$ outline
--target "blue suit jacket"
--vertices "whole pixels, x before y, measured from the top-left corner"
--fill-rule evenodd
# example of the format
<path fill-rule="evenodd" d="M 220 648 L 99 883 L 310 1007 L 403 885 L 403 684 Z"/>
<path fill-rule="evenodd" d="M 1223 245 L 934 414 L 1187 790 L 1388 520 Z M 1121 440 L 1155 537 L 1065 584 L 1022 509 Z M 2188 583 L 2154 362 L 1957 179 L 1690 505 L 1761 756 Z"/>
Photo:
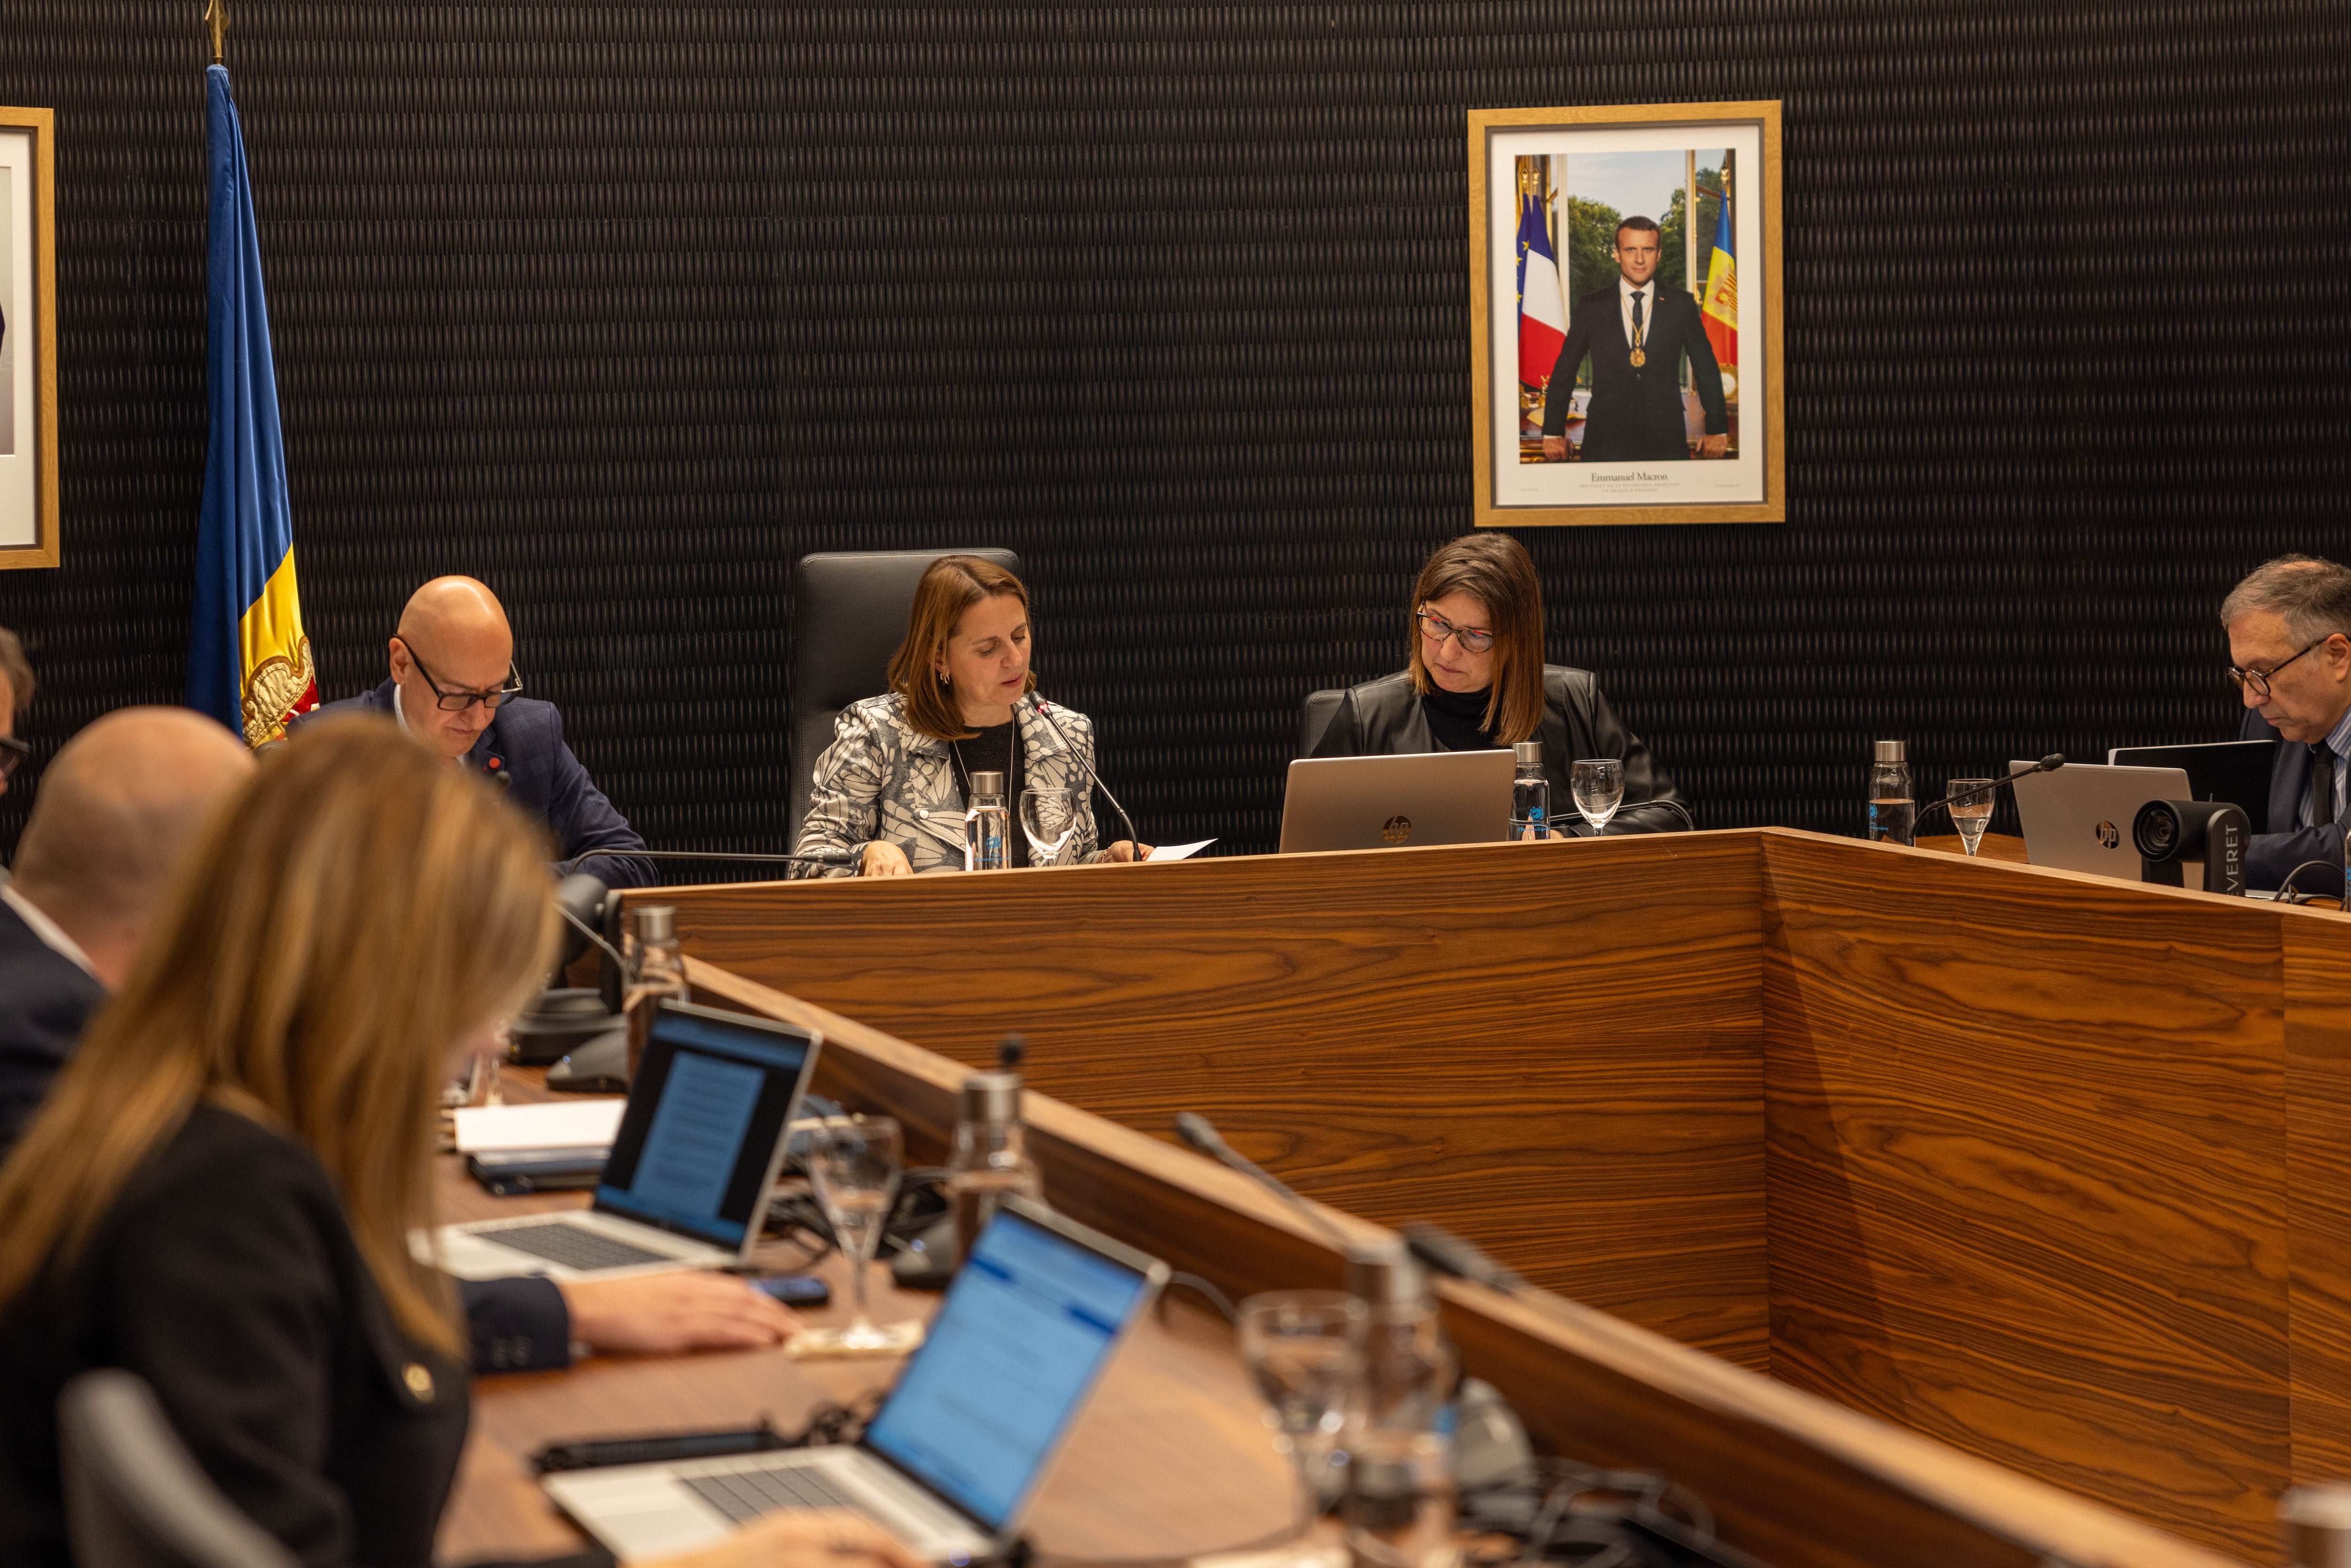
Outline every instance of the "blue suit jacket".
<path fill-rule="evenodd" d="M 569 874 L 580 856 L 597 849 L 643 850 L 648 846 L 596 786 L 563 739 L 559 712 L 551 703 L 518 697 L 498 708 L 464 762 L 503 786 L 511 802 L 548 826 L 565 857 L 556 866 L 558 875 Z M 601 855 L 580 868 L 612 886 L 651 886 L 662 880 L 653 861 Z M 295 727 L 331 712 L 364 712 L 393 717 L 394 683 L 388 678 L 371 693 L 326 705 L 298 721 Z"/>
<path fill-rule="evenodd" d="M 2295 879 L 2294 887 L 2303 894 L 2333 896 L 2342 892 L 2346 826 L 2340 821 L 2322 827 L 2300 827 L 2300 814 L 2310 787 L 2311 747 L 2284 740 L 2256 709 L 2244 712 L 2240 740 L 2278 739 L 2268 803 L 2268 832 L 2253 835 L 2248 848 L 2246 869 L 2249 887 L 2273 891 L 2294 868 L 2313 860 L 2325 862 L 2329 869 L 2309 869 Z"/>

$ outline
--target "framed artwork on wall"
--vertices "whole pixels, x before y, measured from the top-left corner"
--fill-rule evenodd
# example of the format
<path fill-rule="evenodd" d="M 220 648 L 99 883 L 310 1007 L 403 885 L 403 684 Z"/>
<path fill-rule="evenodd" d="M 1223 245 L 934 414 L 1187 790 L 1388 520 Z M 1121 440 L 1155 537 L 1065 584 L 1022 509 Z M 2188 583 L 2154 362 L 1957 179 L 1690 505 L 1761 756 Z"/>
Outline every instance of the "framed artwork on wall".
<path fill-rule="evenodd" d="M 0 568 L 56 567 L 59 561 L 57 391 L 56 347 L 53 110 L 0 107 Z"/>
<path fill-rule="evenodd" d="M 1785 520 L 1781 289 L 1781 104 L 1760 102 L 1471 110 L 1468 124 L 1476 524 L 1481 527 Z"/>

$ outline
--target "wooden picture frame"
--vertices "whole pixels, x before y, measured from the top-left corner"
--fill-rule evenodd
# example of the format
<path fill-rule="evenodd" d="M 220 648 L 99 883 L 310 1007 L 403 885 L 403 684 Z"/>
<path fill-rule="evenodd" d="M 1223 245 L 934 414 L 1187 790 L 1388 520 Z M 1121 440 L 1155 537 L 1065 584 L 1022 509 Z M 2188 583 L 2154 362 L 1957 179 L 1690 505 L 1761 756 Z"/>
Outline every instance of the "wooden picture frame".
<path fill-rule="evenodd" d="M 1785 522 L 1780 101 L 1470 110 L 1468 117 L 1476 526 Z M 1578 374 L 1559 401 L 1552 385 L 1569 350 L 1582 346 Z M 1652 272 L 1638 276 L 1645 241 Z"/>
<path fill-rule="evenodd" d="M 57 350 L 54 110 L 0 106 L 0 568 L 56 568 L 61 561 Z"/>

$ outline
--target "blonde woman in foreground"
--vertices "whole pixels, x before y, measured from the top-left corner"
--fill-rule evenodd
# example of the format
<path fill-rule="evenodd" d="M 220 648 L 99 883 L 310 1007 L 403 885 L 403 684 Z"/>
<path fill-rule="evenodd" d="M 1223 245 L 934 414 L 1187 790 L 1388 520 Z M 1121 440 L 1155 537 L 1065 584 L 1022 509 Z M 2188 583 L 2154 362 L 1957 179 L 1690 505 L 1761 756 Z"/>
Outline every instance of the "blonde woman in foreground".
<path fill-rule="evenodd" d="M 465 1330 L 447 1279 L 411 1257 L 408 1232 L 433 1225 L 431 1160 L 439 1088 L 469 1055 L 484 1053 L 550 963 L 555 930 L 545 847 L 492 791 L 379 723 L 336 719 L 271 758 L 215 821 L 169 896 L 124 989 L 97 1019 L 0 1177 L 0 1562 L 26 1568 L 69 1568 L 54 1416 L 58 1391 L 83 1370 L 121 1366 L 150 1383 L 181 1437 L 222 1493 L 307 1564 L 427 1568 L 469 1420 Z M 913 1564 L 865 1521 L 835 1515 L 782 1515 L 675 1565 Z"/>

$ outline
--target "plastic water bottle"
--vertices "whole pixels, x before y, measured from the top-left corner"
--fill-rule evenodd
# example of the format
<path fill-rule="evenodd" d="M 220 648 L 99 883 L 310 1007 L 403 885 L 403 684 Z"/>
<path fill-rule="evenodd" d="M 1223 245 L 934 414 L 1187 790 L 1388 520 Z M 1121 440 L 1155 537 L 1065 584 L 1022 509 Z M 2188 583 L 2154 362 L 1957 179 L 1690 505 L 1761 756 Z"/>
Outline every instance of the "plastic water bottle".
<path fill-rule="evenodd" d="M 1026 1048 L 1020 1035 L 1008 1035 L 1001 1046 L 997 1071 L 972 1074 L 965 1080 L 946 1186 L 956 1223 L 957 1267 L 967 1258 L 1005 1195 L 1013 1194 L 1033 1199 L 1041 1197 L 1041 1175 L 1028 1153 L 1019 1113 L 1022 1080 L 1017 1070 Z"/>
<path fill-rule="evenodd" d="M 1877 740 L 1870 784 L 1868 838 L 1872 841 L 1915 845 L 1916 808 L 1905 742 L 1898 740 Z"/>
<path fill-rule="evenodd" d="M 1514 781 L 1510 837 L 1512 841 L 1552 838 L 1551 788 L 1543 765 L 1541 743 L 1535 739 L 1514 744 L 1516 776 Z"/>
<path fill-rule="evenodd" d="M 970 775 L 971 795 L 967 814 L 967 870 L 1001 870 L 1008 866 L 1008 813 L 1006 803 L 1004 774 L 996 770 L 975 771 Z"/>

